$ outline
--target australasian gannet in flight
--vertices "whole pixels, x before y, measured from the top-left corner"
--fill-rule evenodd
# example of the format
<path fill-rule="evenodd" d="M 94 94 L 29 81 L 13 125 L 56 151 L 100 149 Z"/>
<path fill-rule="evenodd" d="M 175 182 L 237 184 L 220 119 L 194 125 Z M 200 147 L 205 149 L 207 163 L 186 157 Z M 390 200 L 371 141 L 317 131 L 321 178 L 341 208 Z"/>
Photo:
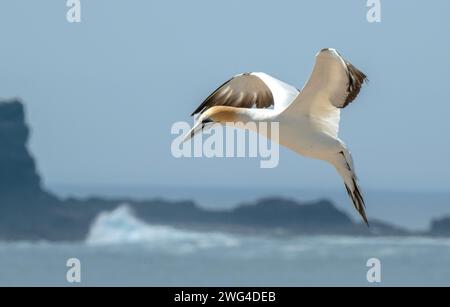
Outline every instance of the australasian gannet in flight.
<path fill-rule="evenodd" d="M 316 56 L 316 62 L 309 80 L 301 91 L 264 73 L 246 73 L 238 75 L 226 82 L 211 94 L 191 115 L 199 115 L 196 123 L 185 139 L 191 138 L 208 124 L 217 123 L 240 122 L 244 124 L 250 122 L 278 122 L 280 134 L 277 142 L 303 156 L 323 160 L 333 165 L 343 179 L 348 193 L 355 207 L 368 226 L 368 222 L 365 212 L 365 203 L 357 179 L 352 157 L 344 142 L 339 139 L 338 135 L 340 116 L 340 109 L 344 108 L 356 99 L 363 84 L 367 80 L 366 75 L 344 59 L 335 49 L 327 48 L 320 51 Z"/>

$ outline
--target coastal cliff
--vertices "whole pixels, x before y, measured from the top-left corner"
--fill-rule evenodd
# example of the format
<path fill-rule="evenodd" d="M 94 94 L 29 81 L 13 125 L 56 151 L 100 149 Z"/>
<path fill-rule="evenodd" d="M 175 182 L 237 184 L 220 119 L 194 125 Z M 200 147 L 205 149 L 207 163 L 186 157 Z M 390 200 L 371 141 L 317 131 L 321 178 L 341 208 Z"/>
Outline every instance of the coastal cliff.
<path fill-rule="evenodd" d="M 434 219 L 431 223 L 430 233 L 434 235 L 435 236 L 443 236 L 450 237 L 450 217 L 446 217 L 442 218 Z"/>
<path fill-rule="evenodd" d="M 0 102 L 0 195 L 9 195 L 16 196 L 26 194 L 37 194 L 41 192 L 41 187 L 40 178 L 36 170 L 35 162 L 26 146 L 29 138 L 29 130 L 25 122 L 25 115 L 23 106 L 19 101 Z"/>
<path fill-rule="evenodd" d="M 372 221 L 371 229 L 355 222 L 344 213 L 340 211 L 330 202 L 326 200 L 308 203 L 301 203 L 281 198 L 264 199 L 248 204 L 243 204 L 230 211 L 211 211 L 200 208 L 190 201 L 181 201 L 173 202 L 161 200 L 137 201 L 130 199 L 118 199 L 114 200 L 98 198 L 83 199 L 61 199 L 45 190 L 42 186 L 35 162 L 27 146 L 30 133 L 25 120 L 24 106 L 19 100 L 0 102 L 0 240 L 21 240 L 80 241 L 85 239 L 94 220 L 102 211 L 111 211 L 123 204 L 127 204 L 139 219 L 148 223 L 203 230 L 220 230 L 232 232 L 277 235 L 313 235 L 317 234 L 348 235 L 393 235 L 398 236 L 411 235 L 407 231 L 382 222 Z M 450 236 L 448 220 L 434 223 L 432 230 Z"/>

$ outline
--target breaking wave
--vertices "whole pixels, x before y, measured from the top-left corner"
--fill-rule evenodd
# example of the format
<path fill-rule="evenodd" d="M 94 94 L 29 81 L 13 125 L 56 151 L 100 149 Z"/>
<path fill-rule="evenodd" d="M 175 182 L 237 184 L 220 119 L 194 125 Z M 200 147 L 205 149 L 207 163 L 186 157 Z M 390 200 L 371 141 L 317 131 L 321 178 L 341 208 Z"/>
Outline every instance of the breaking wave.
<path fill-rule="evenodd" d="M 216 253 L 224 257 L 242 257 L 246 258 L 277 257 L 289 258 L 308 257 L 318 258 L 336 255 L 345 255 L 347 249 L 352 249 L 353 254 L 366 258 L 375 255 L 391 256 L 409 255 L 411 250 L 418 252 L 426 253 L 432 247 L 450 247 L 450 239 L 403 237 L 382 237 L 374 238 L 339 236 L 305 236 L 278 238 L 260 236 L 238 235 L 240 236 L 217 232 L 203 232 L 178 228 L 169 226 L 147 224 L 135 216 L 131 208 L 125 204 L 112 211 L 100 213 L 92 225 L 86 241 L 88 246 L 115 246 L 121 250 L 123 245 L 131 245 L 151 251 L 179 254 L 194 253 L 198 251 Z"/>
<path fill-rule="evenodd" d="M 141 243 L 150 248 L 160 249 L 175 250 L 179 252 L 190 252 L 200 249 L 204 249 L 216 247 L 234 247 L 239 245 L 239 240 L 232 236 L 219 233 L 204 233 L 195 231 L 181 230 L 170 226 L 150 225 L 138 219 L 127 205 L 122 205 L 113 211 L 100 213 L 91 227 L 87 238 L 86 243 L 90 245 L 107 245 L 136 244 Z"/>

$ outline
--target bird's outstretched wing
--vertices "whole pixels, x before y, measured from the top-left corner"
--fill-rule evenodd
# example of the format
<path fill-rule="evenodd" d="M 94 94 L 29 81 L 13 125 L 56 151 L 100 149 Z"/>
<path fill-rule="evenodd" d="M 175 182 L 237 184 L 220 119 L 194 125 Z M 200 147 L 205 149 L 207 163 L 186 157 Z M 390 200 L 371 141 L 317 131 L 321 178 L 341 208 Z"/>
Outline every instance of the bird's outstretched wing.
<path fill-rule="evenodd" d="M 288 106 L 297 96 L 299 92 L 296 88 L 272 77 L 264 73 L 245 73 L 236 76 L 227 81 L 206 98 L 204 102 L 191 114 L 193 115 L 203 113 L 208 109 L 215 106 L 226 106 L 240 108 L 282 108 Z"/>
<path fill-rule="evenodd" d="M 315 64 L 311 75 L 295 102 L 291 105 L 287 111 L 298 114 L 306 115 L 321 120 L 332 134 L 337 136 L 339 126 L 340 114 L 339 110 L 345 107 L 355 100 L 359 93 L 363 84 L 367 81 L 367 76 L 346 60 L 334 49 L 323 49 L 317 54 Z"/>

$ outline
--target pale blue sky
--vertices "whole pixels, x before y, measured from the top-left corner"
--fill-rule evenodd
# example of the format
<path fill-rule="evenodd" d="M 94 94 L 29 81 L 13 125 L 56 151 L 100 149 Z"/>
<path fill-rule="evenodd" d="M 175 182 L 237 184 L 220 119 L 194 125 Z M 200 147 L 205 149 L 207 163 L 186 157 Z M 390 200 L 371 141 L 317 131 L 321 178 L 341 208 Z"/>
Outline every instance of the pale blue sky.
<path fill-rule="evenodd" d="M 336 47 L 345 57 L 369 75 L 370 83 L 363 90 L 357 102 L 343 112 L 340 137 L 346 141 L 352 150 L 362 183 L 366 188 L 397 190 L 449 190 L 450 177 L 449 98 L 450 2 L 446 0 L 424 1 L 382 1 L 382 23 L 370 25 L 366 20 L 365 0 L 264 1 L 258 0 L 126 1 L 82 0 L 82 24 L 67 24 L 65 1 L 36 1 L 13 0 L 0 2 L 0 97 L 20 96 L 27 105 L 28 121 L 33 129 L 30 147 L 39 162 L 39 169 L 48 184 L 98 184 L 255 185 L 277 184 L 304 188 L 341 187 L 342 183 L 332 168 L 322 162 L 308 160 L 283 149 L 278 169 L 261 170 L 257 160 L 217 159 L 174 159 L 170 152 L 172 122 L 191 119 L 187 116 L 214 88 L 233 75 L 244 71 L 264 71 L 300 88 L 309 76 L 316 51 L 325 47 Z"/>

